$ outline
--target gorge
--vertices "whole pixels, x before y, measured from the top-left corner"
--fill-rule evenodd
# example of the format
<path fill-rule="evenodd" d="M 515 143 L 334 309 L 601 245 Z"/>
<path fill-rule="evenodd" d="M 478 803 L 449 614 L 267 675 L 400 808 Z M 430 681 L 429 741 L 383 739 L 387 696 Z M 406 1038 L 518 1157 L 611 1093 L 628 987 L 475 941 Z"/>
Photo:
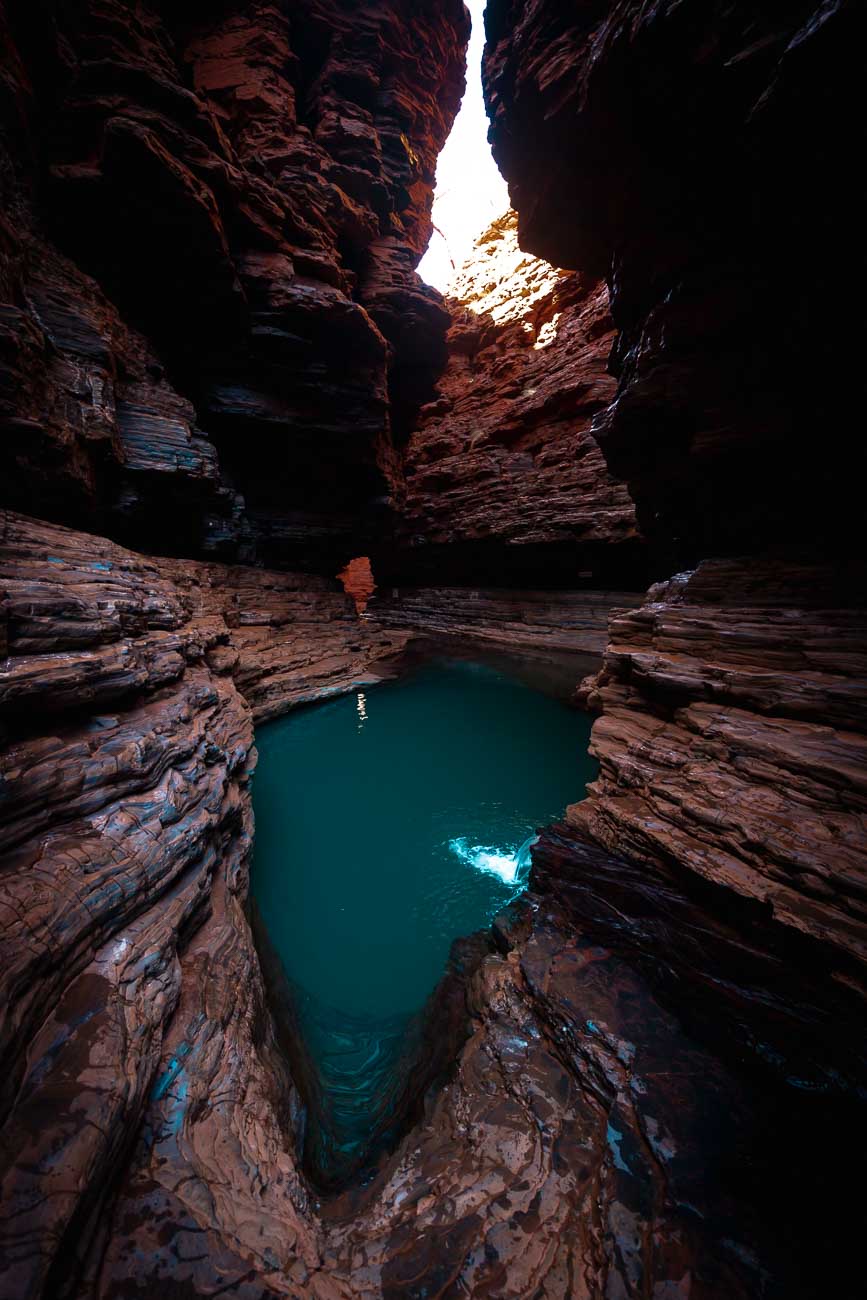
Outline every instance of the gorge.
<path fill-rule="evenodd" d="M 410 1051 L 420 1012 L 445 971 L 452 942 L 489 925 L 525 887 L 536 828 L 561 816 L 576 789 L 593 776 L 593 763 L 586 754 L 590 719 L 481 663 L 447 661 L 422 664 L 398 683 L 341 698 L 257 731 L 258 768 L 254 784 L 256 847 L 251 886 L 265 944 L 279 956 L 275 965 L 291 982 L 289 1022 L 296 1016 L 313 1063 L 304 1073 L 312 1082 L 304 1131 L 312 1171 L 330 1187 L 370 1159 L 369 1134 L 395 1127 L 384 1097 L 403 1082 L 398 1061 Z"/>
<path fill-rule="evenodd" d="M 850 1185 L 867 1132 L 864 1012 L 867 923 L 867 592 L 852 442 L 857 335 L 844 327 L 860 262 L 857 69 L 865 12 L 854 0 L 487 1 L 482 73 L 492 149 L 511 198 L 442 297 L 415 272 L 430 235 L 435 166 L 462 96 L 469 18 L 461 0 L 1 1 L 0 150 L 0 911 L 2 915 L 0 1297 L 68 1300 L 501 1297 L 784 1298 L 855 1294 L 863 1210 Z M 413 1019 L 390 1043 L 359 1156 L 328 1166 L 328 1100 L 294 960 L 344 978 L 371 1014 L 362 952 L 379 920 L 410 949 L 401 859 L 424 829 L 406 791 L 447 812 L 446 785 L 465 771 L 468 818 L 507 787 L 522 816 L 503 838 L 482 823 L 443 831 L 452 862 L 494 889 L 442 931 L 437 953 L 406 952 L 413 995 L 378 1009 Z M 316 883 L 309 844 L 338 831 L 380 875 L 380 901 L 349 942 L 302 907 Z M 407 740 L 400 758 L 349 759 L 328 729 L 332 718 L 366 743 L 378 712 Z M 454 680 L 463 683 L 450 732 L 460 756 L 419 740 Z M 482 852 L 530 889 L 502 891 L 471 864 Z M 381 854 L 361 816 L 374 787 L 389 840 Z M 275 852 L 281 901 L 269 903 L 262 854 Z M 289 902 L 278 860 L 296 834 L 308 851 L 292 852 Z M 536 756 L 523 775 L 505 751 L 523 737 Z M 289 780 L 273 765 L 280 735 L 295 749 Z M 273 915 L 284 919 L 290 956 L 281 956 Z"/>

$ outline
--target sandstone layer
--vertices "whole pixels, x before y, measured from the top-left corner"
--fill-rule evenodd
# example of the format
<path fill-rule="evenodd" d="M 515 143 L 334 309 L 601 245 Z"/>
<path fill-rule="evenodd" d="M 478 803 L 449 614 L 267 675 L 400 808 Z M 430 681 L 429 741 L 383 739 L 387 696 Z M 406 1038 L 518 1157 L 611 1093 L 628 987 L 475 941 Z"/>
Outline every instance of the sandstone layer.
<path fill-rule="evenodd" d="M 858 259 L 840 121 L 851 120 L 851 50 L 858 42 L 858 6 L 838 0 L 825 5 L 617 3 L 579 12 L 556 1 L 493 0 L 488 8 L 485 76 L 494 151 L 507 177 L 524 247 L 587 275 L 605 273 L 617 335 L 612 357 L 617 393 L 591 427 L 611 473 L 626 479 L 659 573 L 685 573 L 651 589 L 641 609 L 613 616 L 603 672 L 584 697 L 603 712 L 591 739 L 602 769 L 587 801 L 569 813 L 573 829 L 656 867 L 675 864 L 762 903 L 768 917 L 829 941 L 839 962 L 864 957 L 864 894 L 867 851 L 864 816 L 865 576 L 848 482 L 832 446 L 836 431 L 846 427 L 846 386 L 827 379 L 848 369 L 824 322 L 845 316 L 841 280 L 823 255 L 804 260 L 803 249 L 834 243 L 840 257 Z"/>
<path fill-rule="evenodd" d="M 255 763 L 253 724 L 297 705 L 382 678 L 374 665 L 399 650 L 403 640 L 360 624 L 348 599 L 321 578 L 142 557 L 99 538 L 3 512 L 0 539 L 0 583 L 4 655 L 0 677 L 2 717 L 3 1117 L 4 1297 L 52 1293 L 103 1213 L 102 1206 L 133 1144 L 184 998 L 223 999 L 246 1033 L 269 1034 L 255 955 L 244 914 L 252 830 L 249 781 Z M 220 1036 L 213 1069 L 225 1070 Z"/>
<path fill-rule="evenodd" d="M 776 562 L 709 561 L 651 590 L 643 607 L 613 615 L 602 674 L 587 683 L 586 696 L 604 714 L 593 728 L 591 747 L 602 767 L 588 799 L 569 810 L 568 823 L 605 844 L 654 863 L 678 863 L 768 907 L 776 919 L 825 940 L 863 963 L 867 953 L 867 609 L 834 606 L 836 575 L 827 569 Z"/>
<path fill-rule="evenodd" d="M 735 1188 L 759 1176 L 752 1162 L 767 1121 L 732 1067 L 692 1041 L 627 954 L 604 947 L 566 887 L 575 870 L 574 846 L 547 883 L 542 866 L 555 850 L 543 842 L 538 874 L 548 896 L 495 929 L 495 943 L 467 967 L 459 997 L 457 1057 L 429 1095 L 422 1115 L 368 1185 L 322 1203 L 304 1175 L 295 1135 L 303 1103 L 278 1047 L 244 908 L 251 844 L 252 719 L 387 675 L 408 635 L 357 619 L 345 597 L 319 578 L 141 557 L 112 543 L 7 513 L 4 518 L 3 587 L 8 659 L 2 676 L 5 725 L 4 985 L 5 989 L 4 1294 L 125 1298 L 169 1284 L 188 1297 L 229 1289 L 240 1297 L 476 1295 L 650 1295 L 661 1286 L 693 1296 L 790 1294 L 791 1264 L 777 1254 L 763 1196 L 745 1201 Z M 627 879 L 626 868 L 594 849 L 586 864 L 592 878 Z M 840 1093 L 845 1077 L 820 1039 L 814 1053 Z M 708 1177 L 708 1168 L 734 1160 L 735 1184 Z M 759 981 L 751 999 L 762 1007 L 766 985 Z M 679 907 L 669 889 L 661 916 Z M 709 983 L 732 968 L 718 961 Z M 703 918 L 705 947 L 715 923 Z M 788 1045 L 801 1066 L 797 1034 Z"/>
<path fill-rule="evenodd" d="M 510 657 L 513 673 L 534 664 L 550 668 L 553 681 L 563 682 L 566 696 L 574 695 L 577 675 L 586 667 L 587 672 L 595 671 L 607 644 L 609 618 L 613 610 L 641 602 L 641 594 L 588 590 L 521 591 L 504 588 L 422 587 L 414 588 L 392 588 L 378 596 L 370 605 L 371 617 L 380 628 L 407 631 L 436 645 L 470 654 L 488 651 Z"/>

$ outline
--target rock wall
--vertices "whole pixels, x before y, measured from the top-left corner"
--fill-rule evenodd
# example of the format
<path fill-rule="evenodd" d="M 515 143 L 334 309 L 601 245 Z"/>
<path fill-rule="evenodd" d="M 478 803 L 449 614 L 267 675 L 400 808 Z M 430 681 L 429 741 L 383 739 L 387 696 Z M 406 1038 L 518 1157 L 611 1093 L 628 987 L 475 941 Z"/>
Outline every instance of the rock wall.
<path fill-rule="evenodd" d="M 587 683 L 586 698 L 603 713 L 592 731 L 591 748 L 602 768 L 586 802 L 572 806 L 567 819 L 573 829 L 646 861 L 683 866 L 742 895 L 762 902 L 777 920 L 822 939 L 861 962 L 867 958 L 867 805 L 863 780 L 867 767 L 867 610 L 839 607 L 839 576 L 826 569 L 777 562 L 707 561 L 699 568 L 652 589 L 642 607 L 613 615 L 602 673 Z"/>
<path fill-rule="evenodd" d="M 99 538 L 5 512 L 0 557 L 5 660 L 0 682 L 4 721 L 3 1004 L 3 1294 L 119 1298 L 170 1286 L 192 1297 L 230 1288 L 241 1298 L 444 1294 L 450 1284 L 518 1296 L 533 1288 L 560 1295 L 567 1275 L 596 1295 L 625 1274 L 678 1283 L 696 1265 L 730 1295 L 750 1295 L 756 1273 L 748 1252 L 772 1266 L 761 1232 L 706 1173 L 709 1150 L 676 1152 L 663 1135 L 700 1125 L 709 1107 L 727 1136 L 750 1133 L 759 1120 L 738 1081 L 709 1053 L 686 1045 L 673 1019 L 623 960 L 578 936 L 567 914 L 537 904 L 511 929 L 504 923 L 456 988 L 461 1040 L 447 1087 L 434 1089 L 423 1115 L 369 1185 L 321 1207 L 301 1170 L 295 1135 L 301 1101 L 277 1045 L 244 907 L 252 842 L 249 794 L 254 719 L 387 675 L 409 634 L 357 620 L 346 597 L 321 578 L 141 556 Z M 723 1216 L 738 1244 L 721 1258 L 715 1229 L 661 1194 L 676 1185 L 710 1223 Z M 658 1064 L 674 1052 L 683 1067 L 673 1092 Z M 643 1142 L 648 1127 L 660 1137 L 656 1155 Z"/>
<path fill-rule="evenodd" d="M 563 273 L 518 248 L 516 214 L 510 211 L 480 236 L 473 254 L 448 289 L 453 321 L 448 337 L 449 359 L 434 401 L 422 409 L 403 459 L 405 490 L 399 498 L 399 541 L 413 547 L 454 547 L 480 541 L 507 546 L 569 546 L 574 573 L 592 567 L 596 553 L 637 539 L 634 509 L 625 487 L 611 478 L 589 428 L 594 416 L 608 407 L 615 389 L 606 367 L 614 336 L 605 286 L 576 274 Z"/>
<path fill-rule="evenodd" d="M 3 7 L 0 416 L 4 438 L 0 567 L 2 899 L 2 1296 L 129 1300 L 145 1292 L 244 1299 L 453 1296 L 796 1297 L 849 1291 L 860 1206 L 845 1193 L 864 1118 L 852 1100 L 863 1081 L 865 627 L 852 597 L 862 579 L 842 540 L 856 516 L 835 446 L 847 343 L 836 329 L 849 279 L 812 249 L 833 247 L 848 266 L 857 169 L 842 165 L 839 123 L 855 119 L 856 4 L 617 3 L 580 9 L 553 1 L 490 0 L 486 65 L 495 150 L 511 182 L 522 242 L 566 273 L 518 252 L 511 218 L 494 225 L 450 315 L 411 270 L 426 237 L 434 160 L 459 98 L 467 16 L 458 0 L 195 4 L 7 2 Z M 448 985 L 458 1047 L 394 1152 L 340 1198 L 321 1200 L 303 1172 L 297 1142 L 305 1103 L 278 1044 L 245 909 L 252 836 L 253 722 L 387 675 L 418 634 L 538 652 L 600 650 L 609 617 L 612 643 L 584 698 L 604 712 L 593 733 L 601 772 L 589 798 L 541 838 L 530 897 Z M 361 622 L 327 573 L 368 548 L 380 586 L 401 585 Z M 700 566 L 652 590 L 639 609 L 614 590 L 634 586 L 644 549 L 624 478 L 654 554 Z M 607 276 L 615 336 L 598 281 Z"/>
<path fill-rule="evenodd" d="M 392 406 L 397 426 L 425 399 L 445 358 L 446 311 L 412 269 L 429 236 L 434 164 L 462 95 L 467 18 L 461 0 L 392 1 L 345 7 L 336 0 L 184 6 L 105 4 L 29 6 L 8 0 L 0 13 L 0 38 L 4 46 L 0 270 L 5 487 L 4 504 L 99 530 L 148 550 L 328 567 L 381 514 L 392 460 Z"/>
<path fill-rule="evenodd" d="M 170 1075 L 177 1036 L 190 1030 L 187 1002 L 195 1002 L 201 1022 L 197 1048 L 212 1040 L 207 1077 L 217 1095 L 222 1074 L 255 1067 L 226 1057 L 233 1034 L 256 1039 L 272 1078 L 282 1078 L 279 1060 L 268 1061 L 270 1023 L 244 909 L 252 838 L 249 780 L 255 763 L 252 723 L 356 685 L 380 681 L 406 638 L 362 625 L 338 586 L 315 577 L 143 557 L 102 539 L 4 512 L 0 537 L 0 588 L 4 659 L 0 679 L 4 747 L 0 766 L 4 849 L 2 876 L 3 1238 L 3 1295 L 53 1294 L 91 1239 L 138 1131 L 147 1101 L 161 1095 L 160 1061 Z"/>
<path fill-rule="evenodd" d="M 644 533 L 672 547 L 671 571 L 718 553 L 751 553 L 763 545 L 810 538 L 831 548 L 853 538 L 857 490 L 838 473 L 851 417 L 847 376 L 856 362 L 853 338 L 828 326 L 849 316 L 850 288 L 839 267 L 860 265 L 859 200 L 851 156 L 857 148 L 857 52 L 864 38 L 864 8 L 854 0 L 802 0 L 782 6 L 771 1 L 619 0 L 577 8 L 560 0 L 490 0 L 486 13 L 485 82 L 494 154 L 510 186 L 523 248 L 556 264 L 608 279 L 612 317 L 619 332 L 613 359 L 618 381 L 616 399 L 593 429 L 612 474 L 628 483 Z"/>
<path fill-rule="evenodd" d="M 826 325 L 848 314 L 838 264 L 859 261 L 845 123 L 854 121 L 852 53 L 859 43 L 864 9 L 840 0 L 825 5 L 614 3 L 580 10 L 556 1 L 493 0 L 488 7 L 485 76 L 494 152 L 508 179 L 525 248 L 587 274 L 606 274 L 617 336 L 612 355 L 617 394 L 591 426 L 611 473 L 627 481 L 643 531 L 677 577 L 650 589 L 643 609 L 613 616 L 603 672 L 584 696 L 603 713 L 591 740 L 602 769 L 586 803 L 570 810 L 571 832 L 632 853 L 650 866 L 679 865 L 762 903 L 767 916 L 830 942 L 836 965 L 864 955 L 865 812 L 859 774 L 864 766 L 865 572 L 852 527 L 857 514 L 835 440 L 847 424 L 849 362 Z"/>
<path fill-rule="evenodd" d="M 609 618 L 613 609 L 641 601 L 639 593 L 584 591 L 524 591 L 507 589 L 424 587 L 391 589 L 371 603 L 371 616 L 378 627 L 410 630 L 432 638 L 445 638 L 513 653 L 517 660 L 531 658 L 572 657 L 572 687 L 582 662 L 595 669 L 607 643 Z"/>

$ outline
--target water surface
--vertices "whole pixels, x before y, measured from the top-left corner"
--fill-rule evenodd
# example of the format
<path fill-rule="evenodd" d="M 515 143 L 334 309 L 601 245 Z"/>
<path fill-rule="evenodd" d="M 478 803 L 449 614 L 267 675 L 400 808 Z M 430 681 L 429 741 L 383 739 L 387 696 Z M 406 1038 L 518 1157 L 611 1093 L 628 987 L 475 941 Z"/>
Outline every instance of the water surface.
<path fill-rule="evenodd" d="M 443 974 L 452 942 L 483 927 L 524 888 L 529 867 L 529 846 L 536 829 L 561 815 L 566 805 L 581 797 L 596 768 L 587 753 L 590 718 L 484 665 L 454 663 L 426 666 L 409 678 L 297 712 L 257 730 L 259 764 L 253 788 L 257 832 L 252 891 L 272 944 L 294 991 L 304 1037 L 320 1078 L 326 1109 L 323 1123 L 334 1160 L 351 1159 L 366 1143 L 407 1027 Z"/>

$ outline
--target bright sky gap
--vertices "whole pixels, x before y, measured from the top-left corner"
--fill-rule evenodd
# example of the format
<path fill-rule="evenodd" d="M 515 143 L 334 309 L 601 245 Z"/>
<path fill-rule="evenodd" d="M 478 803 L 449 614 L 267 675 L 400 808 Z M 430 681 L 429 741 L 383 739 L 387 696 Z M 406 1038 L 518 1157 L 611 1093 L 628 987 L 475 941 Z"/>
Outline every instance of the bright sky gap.
<path fill-rule="evenodd" d="M 457 267 L 466 260 L 478 235 L 510 206 L 507 187 L 495 164 L 487 138 L 488 121 L 482 93 L 481 64 L 484 45 L 484 11 L 487 0 L 467 0 L 472 19 L 472 32 L 467 54 L 467 89 L 452 130 L 438 161 L 433 209 L 434 232 L 429 246 L 418 267 L 419 273 L 426 282 L 444 292 Z"/>

